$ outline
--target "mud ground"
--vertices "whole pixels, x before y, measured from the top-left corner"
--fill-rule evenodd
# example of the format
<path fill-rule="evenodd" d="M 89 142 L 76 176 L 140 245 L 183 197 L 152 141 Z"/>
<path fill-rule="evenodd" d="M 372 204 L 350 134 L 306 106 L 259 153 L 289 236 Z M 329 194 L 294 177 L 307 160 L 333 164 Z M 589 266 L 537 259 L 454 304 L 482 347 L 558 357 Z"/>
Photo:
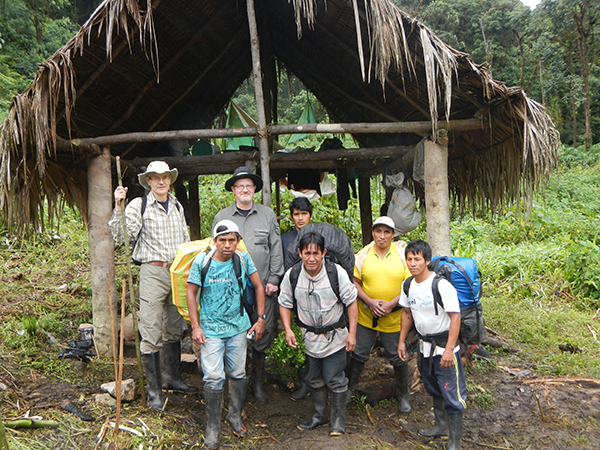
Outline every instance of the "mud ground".
<path fill-rule="evenodd" d="M 72 362 L 84 381 L 76 385 L 59 378 L 50 379 L 32 372 L 24 376 L 16 376 L 18 362 L 0 356 L 0 380 L 7 388 L 0 391 L 0 413 L 5 420 L 26 414 L 59 421 L 59 429 L 8 431 L 9 442 L 16 443 L 11 448 L 100 449 L 135 448 L 201 448 L 205 416 L 200 374 L 185 374 L 186 381 L 200 388 L 200 395 L 185 395 L 169 393 L 166 411 L 160 415 L 145 408 L 139 399 L 122 407 L 121 423 L 142 431 L 141 421 L 148 426 L 147 437 L 139 438 L 134 436 L 111 439 L 110 431 L 100 444 L 98 436 L 107 417 L 114 421 L 115 407 L 97 405 L 93 399 L 101 384 L 114 378 L 113 366 L 95 360 L 90 363 Z M 469 393 L 468 408 L 464 417 L 463 449 L 509 449 L 588 450 L 600 448 L 600 381 L 537 377 L 533 367 L 521 361 L 517 355 L 491 355 L 489 362 L 480 360 L 466 370 Z M 373 407 L 364 401 L 354 402 L 347 410 L 347 433 L 340 437 L 330 438 L 327 425 L 308 432 L 296 428 L 297 422 L 308 418 L 313 413 L 310 397 L 294 403 L 290 398 L 289 383 L 271 375 L 267 386 L 270 402 L 265 405 L 258 403 L 250 392 L 244 409 L 245 423 L 249 432 L 246 438 L 237 438 L 223 422 L 220 447 L 238 449 L 310 449 L 314 450 L 351 449 L 444 449 L 444 439 L 429 440 L 418 435 L 416 431 L 432 422 L 431 401 L 415 373 L 411 397 L 412 413 L 400 416 L 395 398 L 385 399 Z M 359 388 L 359 393 L 382 397 L 389 397 L 393 371 L 376 349 L 366 367 Z M 97 418 L 96 422 L 84 422 L 60 408 L 62 399 L 71 399 L 83 410 Z M 125 376 L 135 376 L 135 359 L 126 360 Z"/>

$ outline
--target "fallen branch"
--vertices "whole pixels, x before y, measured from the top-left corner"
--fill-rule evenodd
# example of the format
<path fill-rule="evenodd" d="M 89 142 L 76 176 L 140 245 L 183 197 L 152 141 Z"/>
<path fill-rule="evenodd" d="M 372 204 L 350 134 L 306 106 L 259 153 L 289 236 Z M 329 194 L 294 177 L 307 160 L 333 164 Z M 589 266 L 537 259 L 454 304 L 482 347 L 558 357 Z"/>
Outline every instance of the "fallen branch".
<path fill-rule="evenodd" d="M 588 329 L 592 335 L 596 343 L 600 343 L 599 342 L 597 338 L 597 334 L 593 328 L 588 324 L 588 326 L 587 324 Z"/>
<path fill-rule="evenodd" d="M 542 421 L 545 422 L 545 417 L 540 400 L 538 395 L 537 394 L 535 395 L 538 406 L 541 416 Z"/>
<path fill-rule="evenodd" d="M 524 380 L 523 383 L 526 384 L 540 384 L 544 383 L 553 384 L 571 384 L 576 383 L 580 384 L 584 387 L 596 389 L 600 389 L 600 380 L 585 378 L 547 378 L 543 379 L 538 379 Z"/>
<path fill-rule="evenodd" d="M 125 425 L 119 425 L 118 428 L 120 430 L 128 432 L 136 436 L 140 437 L 144 437 L 143 433 L 140 432 L 132 428 L 124 426 Z M 111 423 L 109 424 L 110 428 L 115 429 L 115 423 Z"/>

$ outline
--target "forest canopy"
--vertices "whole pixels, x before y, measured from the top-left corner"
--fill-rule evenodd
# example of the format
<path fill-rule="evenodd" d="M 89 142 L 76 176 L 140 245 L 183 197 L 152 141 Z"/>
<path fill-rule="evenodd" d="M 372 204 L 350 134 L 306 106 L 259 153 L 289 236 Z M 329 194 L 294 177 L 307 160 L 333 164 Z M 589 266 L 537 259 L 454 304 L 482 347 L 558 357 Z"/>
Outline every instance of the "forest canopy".
<path fill-rule="evenodd" d="M 588 0 L 544 0 L 533 10 L 516 0 L 392 0 L 402 9 L 427 25 L 443 40 L 456 49 L 470 54 L 475 62 L 488 68 L 494 78 L 512 86 L 520 86 L 533 98 L 545 106 L 561 134 L 562 141 L 575 147 L 583 143 L 587 147 L 600 139 L 599 66 L 600 44 L 596 38 L 600 25 L 600 2 Z M 36 74 L 38 65 L 69 40 L 99 4 L 100 0 L 0 0 L 0 121 L 3 121 L 13 95 L 25 90 Z M 289 83 L 290 97 L 299 96 L 282 107 L 281 117 L 295 122 L 299 107 L 307 101 L 307 95 L 300 83 Z M 285 111 L 286 106 L 294 111 Z"/>

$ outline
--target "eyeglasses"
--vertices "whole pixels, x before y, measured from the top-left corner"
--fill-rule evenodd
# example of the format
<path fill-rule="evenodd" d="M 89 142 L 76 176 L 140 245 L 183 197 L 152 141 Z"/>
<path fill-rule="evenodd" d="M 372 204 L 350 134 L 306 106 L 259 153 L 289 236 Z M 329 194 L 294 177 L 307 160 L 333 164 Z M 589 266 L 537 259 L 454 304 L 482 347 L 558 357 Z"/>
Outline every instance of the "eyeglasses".
<path fill-rule="evenodd" d="M 234 185 L 233 187 L 240 190 L 247 190 L 249 191 L 255 188 L 256 187 L 253 183 L 253 185 Z"/>

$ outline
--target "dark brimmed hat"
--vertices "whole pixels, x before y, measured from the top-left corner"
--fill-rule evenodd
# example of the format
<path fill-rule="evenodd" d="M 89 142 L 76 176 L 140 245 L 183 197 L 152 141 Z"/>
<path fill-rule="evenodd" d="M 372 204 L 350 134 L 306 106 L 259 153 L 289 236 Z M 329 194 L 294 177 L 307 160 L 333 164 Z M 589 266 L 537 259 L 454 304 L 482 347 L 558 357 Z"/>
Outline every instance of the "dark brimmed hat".
<path fill-rule="evenodd" d="M 232 187 L 235 182 L 240 179 L 251 179 L 256 186 L 255 193 L 261 190 L 263 186 L 263 182 L 261 178 L 257 175 L 249 171 L 249 169 L 243 166 L 237 168 L 234 172 L 232 177 L 226 181 L 225 185 L 226 191 L 232 191 Z"/>

